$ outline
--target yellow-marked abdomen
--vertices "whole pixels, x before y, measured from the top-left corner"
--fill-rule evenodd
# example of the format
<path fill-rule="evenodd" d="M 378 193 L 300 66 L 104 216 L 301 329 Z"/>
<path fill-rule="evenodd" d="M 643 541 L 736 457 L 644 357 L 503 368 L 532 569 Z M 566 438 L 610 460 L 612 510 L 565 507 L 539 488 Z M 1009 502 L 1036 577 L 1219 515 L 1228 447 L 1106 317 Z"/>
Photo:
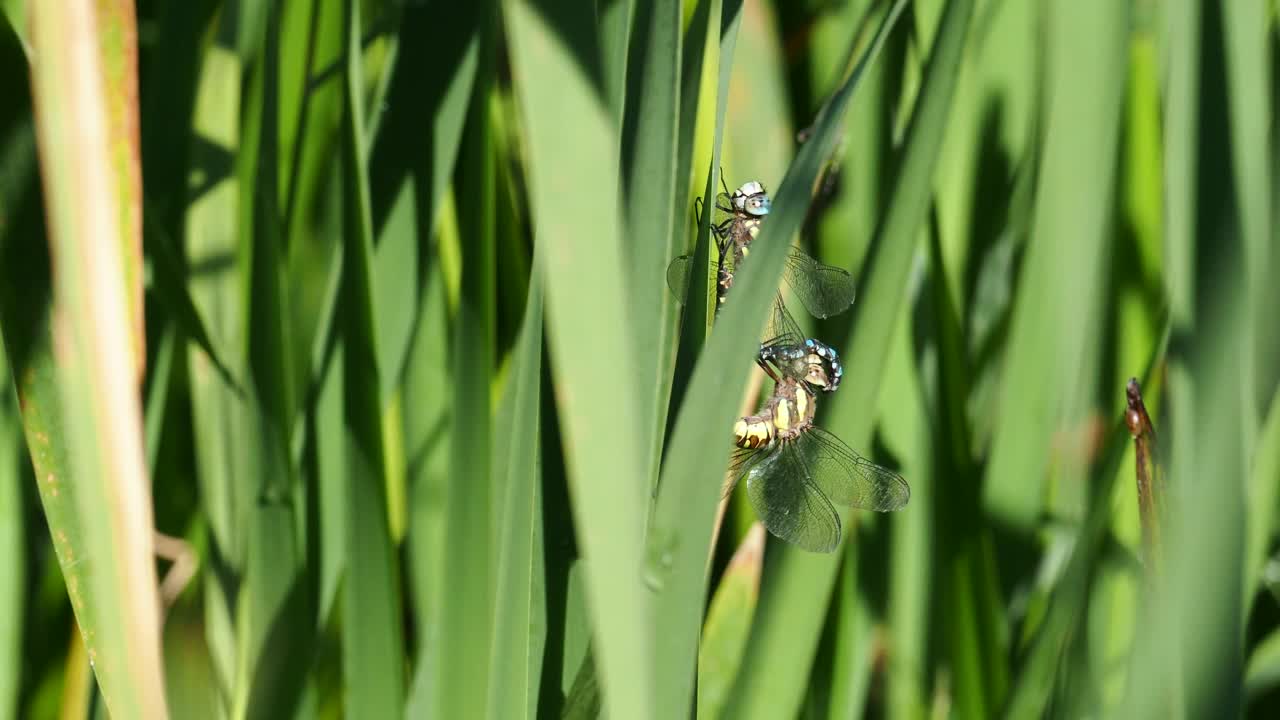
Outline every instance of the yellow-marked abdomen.
<path fill-rule="evenodd" d="M 735 446 L 746 449 L 754 449 L 762 447 L 771 441 L 773 433 L 773 427 L 767 420 L 758 417 L 745 417 L 740 419 L 735 423 L 733 431 Z"/>

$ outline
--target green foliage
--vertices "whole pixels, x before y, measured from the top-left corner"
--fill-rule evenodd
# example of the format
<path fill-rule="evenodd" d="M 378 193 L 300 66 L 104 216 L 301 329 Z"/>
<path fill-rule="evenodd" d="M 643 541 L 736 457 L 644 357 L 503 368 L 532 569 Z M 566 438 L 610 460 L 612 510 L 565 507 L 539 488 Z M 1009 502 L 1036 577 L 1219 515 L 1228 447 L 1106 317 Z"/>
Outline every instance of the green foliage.
<path fill-rule="evenodd" d="M 4 2 L 0 2 L 0 560 L 11 581 L 0 595 L 0 718 L 113 713 L 117 717 L 806 718 L 1274 716 L 1280 706 L 1280 323 L 1280 202 L 1280 18 L 1273 3 L 947 0 L 486 2 Z M 799 323 L 842 353 L 844 385 L 820 401 L 817 423 L 911 483 L 911 503 L 892 515 L 845 511 L 846 542 L 832 554 L 809 554 L 764 533 L 740 493 L 721 500 L 732 422 L 771 391 L 750 370 L 790 243 L 856 276 L 859 296 L 846 314 Z M 774 206 L 717 317 L 711 272 L 692 274 L 686 299 L 671 296 L 664 273 L 677 254 L 712 270 L 711 212 L 694 221 L 694 201 L 754 179 L 767 185 Z M 1157 566 L 1144 544 L 1123 388 L 1137 376 L 1152 415 L 1163 516 Z M 171 606 L 157 609 L 157 578 L 192 561 L 195 572 Z M 183 540 L 188 560 L 152 560 L 153 532 Z"/>

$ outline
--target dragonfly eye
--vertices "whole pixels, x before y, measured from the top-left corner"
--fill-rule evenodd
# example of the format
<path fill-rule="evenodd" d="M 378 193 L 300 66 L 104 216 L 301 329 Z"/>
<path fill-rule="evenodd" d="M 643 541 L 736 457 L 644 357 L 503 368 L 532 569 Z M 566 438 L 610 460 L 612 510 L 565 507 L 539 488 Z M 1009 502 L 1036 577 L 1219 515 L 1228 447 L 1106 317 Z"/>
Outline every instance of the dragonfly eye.
<path fill-rule="evenodd" d="M 760 195 L 747 198 L 745 211 L 754 216 L 763 216 L 769 214 L 771 207 L 771 201 L 768 195 Z"/>

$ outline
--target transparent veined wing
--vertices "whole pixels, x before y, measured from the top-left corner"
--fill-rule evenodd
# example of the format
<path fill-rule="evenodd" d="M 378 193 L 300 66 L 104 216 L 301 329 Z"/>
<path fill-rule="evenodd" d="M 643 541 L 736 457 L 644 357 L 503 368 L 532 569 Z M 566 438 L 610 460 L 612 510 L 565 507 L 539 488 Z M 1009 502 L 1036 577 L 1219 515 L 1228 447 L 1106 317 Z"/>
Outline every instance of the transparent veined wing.
<path fill-rule="evenodd" d="M 722 192 L 717 194 L 715 201 L 715 213 L 712 218 L 713 226 L 722 225 L 725 221 L 733 218 L 735 214 L 731 196 L 728 192 Z"/>
<path fill-rule="evenodd" d="M 785 279 L 812 315 L 822 318 L 841 313 L 851 305 L 856 294 L 855 278 L 846 270 L 821 263 L 802 251 L 793 247 L 789 251 L 784 272 Z"/>
<path fill-rule="evenodd" d="M 758 452 L 746 465 L 745 472 L 740 482 L 745 482 L 748 496 L 755 512 L 769 531 L 784 540 L 812 552 L 831 552 L 838 546 L 841 538 L 841 524 L 839 516 L 831 502 L 811 479 L 805 465 L 805 458 L 797 452 L 793 442 L 783 442 Z"/>
<path fill-rule="evenodd" d="M 666 274 L 666 279 L 669 289 L 677 302 L 683 304 L 686 298 L 693 268 L 693 258 L 692 253 L 675 257 L 668 266 Z M 718 247 L 718 267 L 723 267 L 725 262 L 730 262 L 726 257 L 724 247 Z M 718 278 L 709 278 L 710 282 L 714 283 L 718 282 Z"/>
<path fill-rule="evenodd" d="M 686 297 L 692 269 L 692 254 L 686 254 L 674 258 L 669 265 L 666 272 L 666 280 L 669 290 L 677 301 L 683 304 Z"/>
<path fill-rule="evenodd" d="M 775 297 L 771 310 L 769 322 L 765 331 L 762 347 L 768 348 L 783 347 L 794 347 L 803 344 L 805 337 L 799 326 L 787 309 L 780 295 Z"/>
<path fill-rule="evenodd" d="M 820 427 L 813 426 L 786 443 L 798 457 L 808 479 L 828 498 L 835 504 L 867 510 L 886 512 L 896 510 L 906 505 L 910 497 L 910 489 L 905 480 L 897 473 L 874 463 L 855 452 L 836 436 Z"/>

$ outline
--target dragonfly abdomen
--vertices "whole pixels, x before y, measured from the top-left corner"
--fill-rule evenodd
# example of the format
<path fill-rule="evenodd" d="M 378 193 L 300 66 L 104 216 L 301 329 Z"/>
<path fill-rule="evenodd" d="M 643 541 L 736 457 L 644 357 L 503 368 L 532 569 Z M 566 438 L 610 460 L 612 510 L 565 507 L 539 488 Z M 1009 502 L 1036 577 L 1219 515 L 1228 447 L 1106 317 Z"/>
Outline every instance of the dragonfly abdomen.
<path fill-rule="evenodd" d="M 759 415 L 742 417 L 734 424 L 734 444 L 738 447 L 746 449 L 757 449 L 767 446 L 773 441 L 775 429 L 771 417 L 767 417 L 767 412 Z"/>
<path fill-rule="evenodd" d="M 816 403 L 813 394 L 798 381 L 788 378 L 775 388 L 774 394 L 759 414 L 740 418 L 734 425 L 734 444 L 743 449 L 754 449 L 766 447 L 776 440 L 787 440 L 803 432 L 812 425 Z"/>

